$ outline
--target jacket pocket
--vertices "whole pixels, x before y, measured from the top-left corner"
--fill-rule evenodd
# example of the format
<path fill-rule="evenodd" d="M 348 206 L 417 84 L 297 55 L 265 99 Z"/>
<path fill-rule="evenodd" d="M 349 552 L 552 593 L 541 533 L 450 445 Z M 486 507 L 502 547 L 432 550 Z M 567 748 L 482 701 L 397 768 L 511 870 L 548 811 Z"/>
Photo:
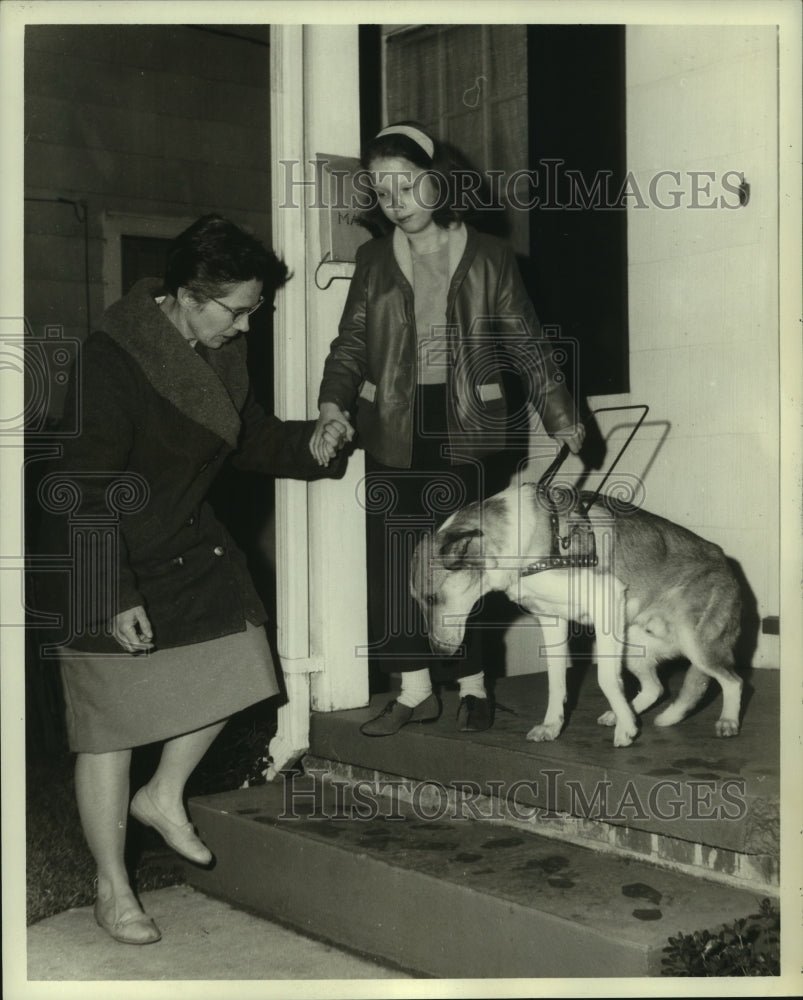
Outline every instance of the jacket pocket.
<path fill-rule="evenodd" d="M 366 379 L 363 382 L 359 392 L 359 396 L 360 400 L 364 400 L 370 403 L 374 403 L 376 397 L 377 387 L 375 383 L 373 383 Z"/>
<path fill-rule="evenodd" d="M 497 401 L 502 401 L 504 397 L 503 391 L 501 385 L 497 382 L 488 382 L 490 383 L 479 384 L 476 391 L 480 402 L 485 405 L 492 404 Z"/>
<path fill-rule="evenodd" d="M 186 566 L 186 553 L 184 554 L 178 554 L 172 557 L 164 559 L 143 561 L 135 564 L 134 569 L 138 577 L 144 580 L 161 578 L 180 571 Z"/>
<path fill-rule="evenodd" d="M 507 403 L 503 387 L 498 381 L 482 383 L 478 382 L 464 388 L 469 390 L 463 394 L 456 393 L 454 401 L 454 413 L 459 429 L 464 433 L 472 434 L 497 433 L 507 420 Z"/>

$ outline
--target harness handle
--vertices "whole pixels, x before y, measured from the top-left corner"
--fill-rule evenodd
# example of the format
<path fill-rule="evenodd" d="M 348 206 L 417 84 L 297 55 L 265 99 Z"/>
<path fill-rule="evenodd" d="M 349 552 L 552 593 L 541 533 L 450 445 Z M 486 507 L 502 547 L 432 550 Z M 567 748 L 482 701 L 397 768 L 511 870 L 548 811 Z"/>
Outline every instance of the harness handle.
<path fill-rule="evenodd" d="M 645 404 L 634 404 L 623 406 L 601 407 L 591 411 L 593 415 L 604 412 L 626 411 L 633 410 L 642 410 L 641 414 L 623 445 L 588 503 L 584 508 L 584 513 L 587 513 L 596 501 L 614 469 L 631 442 L 649 412 L 649 406 Z"/>
<path fill-rule="evenodd" d="M 629 435 L 588 503 L 582 510 L 585 515 L 597 500 L 604 486 L 648 414 L 650 407 L 646 404 L 633 404 L 620 406 L 602 407 L 592 410 L 590 415 L 595 416 L 600 413 L 607 412 L 638 410 L 642 412 Z M 538 480 L 537 487 L 547 490 L 569 453 L 569 446 L 564 443 L 553 461 Z"/>
<path fill-rule="evenodd" d="M 569 449 L 568 444 L 564 443 L 561 447 L 556 457 L 548 467 L 538 481 L 537 486 L 546 490 L 559 469 L 565 460 L 569 453 Z"/>

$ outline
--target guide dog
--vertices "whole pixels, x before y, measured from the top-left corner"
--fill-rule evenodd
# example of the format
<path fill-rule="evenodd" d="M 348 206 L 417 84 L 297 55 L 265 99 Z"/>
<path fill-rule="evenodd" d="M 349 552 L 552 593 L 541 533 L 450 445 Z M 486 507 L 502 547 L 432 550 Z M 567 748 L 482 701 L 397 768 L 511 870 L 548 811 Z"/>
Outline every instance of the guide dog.
<path fill-rule="evenodd" d="M 715 726 L 718 737 L 738 735 L 742 682 L 734 670 L 734 648 L 740 628 L 741 600 L 739 584 L 721 549 L 679 525 L 640 508 L 603 495 L 575 494 L 570 503 L 556 504 L 553 493 L 534 484 L 513 485 L 485 501 L 472 503 L 450 516 L 439 529 L 423 538 L 415 551 L 411 572 L 411 589 L 425 616 L 432 651 L 451 656 L 462 643 L 467 619 L 477 601 L 489 591 L 501 591 L 530 614 L 556 616 L 561 626 L 561 640 L 547 651 L 549 694 L 544 720 L 527 732 L 528 741 L 556 740 L 564 724 L 569 621 L 595 626 L 598 681 L 612 708 L 597 719 L 601 725 L 614 726 L 614 746 L 630 746 L 638 732 L 637 716 L 657 701 L 664 691 L 655 667 L 659 662 L 683 657 L 691 661 L 677 698 L 654 719 L 657 726 L 671 726 L 686 716 L 699 701 L 713 676 L 723 689 L 722 712 Z M 623 659 L 641 686 L 631 705 L 625 698 L 621 667 Z"/>

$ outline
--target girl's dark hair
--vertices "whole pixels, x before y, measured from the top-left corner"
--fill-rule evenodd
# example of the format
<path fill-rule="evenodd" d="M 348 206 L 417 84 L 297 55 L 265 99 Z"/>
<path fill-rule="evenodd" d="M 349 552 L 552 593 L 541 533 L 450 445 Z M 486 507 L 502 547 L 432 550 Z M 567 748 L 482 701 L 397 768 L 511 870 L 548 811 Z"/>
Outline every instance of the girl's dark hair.
<path fill-rule="evenodd" d="M 167 291 L 175 297 L 179 287 L 186 287 L 195 295 L 204 299 L 222 296 L 232 284 L 255 279 L 263 281 L 263 294 L 267 299 L 288 280 L 289 274 L 286 264 L 254 236 L 220 215 L 209 214 L 199 218 L 173 241 L 168 252 L 164 282 Z"/>
<path fill-rule="evenodd" d="M 433 157 L 429 156 L 426 150 L 408 135 L 398 132 L 373 137 L 364 147 L 361 156 L 361 166 L 366 170 L 370 170 L 371 163 L 380 158 L 403 158 L 434 175 L 438 198 L 433 214 L 433 221 L 443 229 L 462 217 L 468 206 L 461 203 L 460 192 L 455 176 L 456 171 L 465 171 L 469 166 L 456 149 L 432 136 L 430 132 L 417 122 L 408 120 L 394 123 L 390 126 L 410 126 L 424 133 L 433 143 Z M 366 222 L 375 223 L 384 219 L 378 204 L 366 213 Z"/>

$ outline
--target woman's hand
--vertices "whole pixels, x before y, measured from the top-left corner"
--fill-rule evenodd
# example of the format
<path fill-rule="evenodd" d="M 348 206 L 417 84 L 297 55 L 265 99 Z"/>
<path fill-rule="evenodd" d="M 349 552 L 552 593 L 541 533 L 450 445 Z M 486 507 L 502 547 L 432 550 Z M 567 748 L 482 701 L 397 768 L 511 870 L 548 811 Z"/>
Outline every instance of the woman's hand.
<path fill-rule="evenodd" d="M 348 412 L 342 411 L 336 403 L 322 403 L 320 409 L 320 414 L 314 430 L 310 440 L 310 451 L 320 466 L 326 466 L 346 442 L 350 442 L 354 436 L 354 429 L 350 423 Z"/>
<path fill-rule="evenodd" d="M 138 653 L 153 648 L 153 632 L 147 615 L 142 605 L 126 610 L 116 615 L 111 621 L 111 631 L 114 638 L 123 649 L 130 653 Z"/>
<path fill-rule="evenodd" d="M 579 422 L 554 432 L 551 436 L 557 440 L 562 444 L 566 444 L 574 455 L 580 452 L 586 433 L 584 424 Z"/>

